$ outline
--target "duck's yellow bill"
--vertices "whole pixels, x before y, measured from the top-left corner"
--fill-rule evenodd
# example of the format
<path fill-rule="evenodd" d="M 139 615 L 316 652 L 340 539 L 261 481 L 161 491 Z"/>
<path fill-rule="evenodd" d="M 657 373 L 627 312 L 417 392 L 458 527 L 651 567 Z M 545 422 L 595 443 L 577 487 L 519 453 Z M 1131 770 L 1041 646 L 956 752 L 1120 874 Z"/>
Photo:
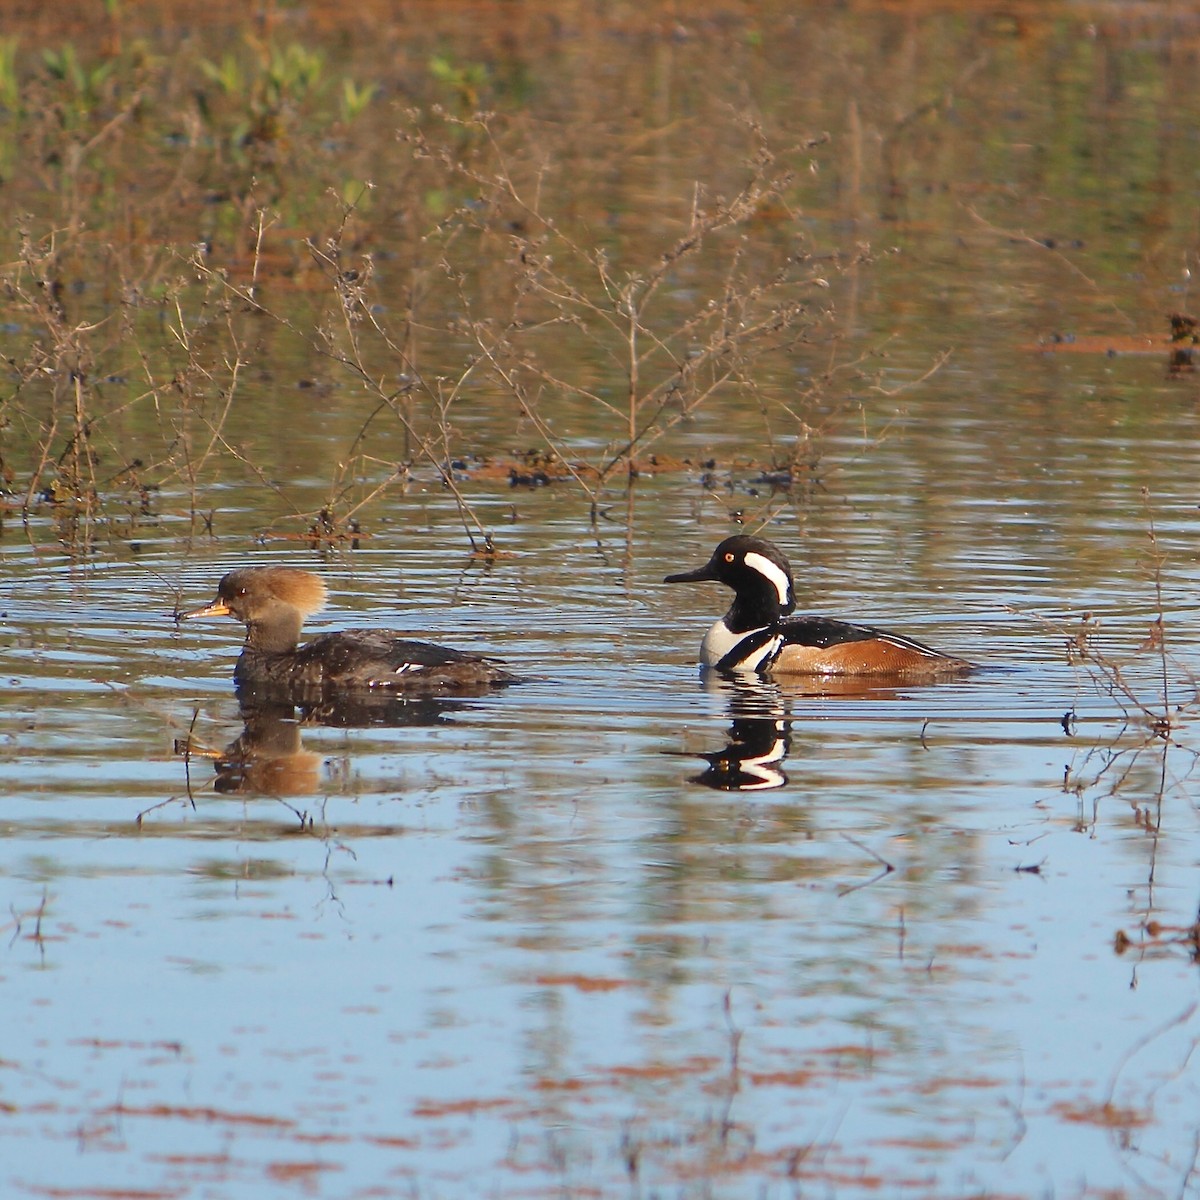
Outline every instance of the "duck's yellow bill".
<path fill-rule="evenodd" d="M 220 599 L 205 607 L 188 613 L 181 614 L 181 619 L 189 619 L 225 616 L 232 615 L 230 608 Z"/>

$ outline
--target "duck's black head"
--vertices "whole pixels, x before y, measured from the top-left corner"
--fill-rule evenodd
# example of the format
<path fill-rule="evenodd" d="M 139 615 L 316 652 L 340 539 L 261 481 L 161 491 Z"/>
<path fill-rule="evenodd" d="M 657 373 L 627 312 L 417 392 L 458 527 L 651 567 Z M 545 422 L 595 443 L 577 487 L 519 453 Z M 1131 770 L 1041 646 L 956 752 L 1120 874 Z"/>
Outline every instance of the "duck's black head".
<path fill-rule="evenodd" d="M 793 611 L 795 607 L 793 579 L 787 559 L 775 545 L 767 540 L 745 535 L 736 535 L 726 539 L 719 544 L 708 562 L 697 570 L 666 576 L 664 583 L 721 581 L 737 593 L 732 611 L 741 609 L 745 628 L 760 623 L 767 623 Z"/>

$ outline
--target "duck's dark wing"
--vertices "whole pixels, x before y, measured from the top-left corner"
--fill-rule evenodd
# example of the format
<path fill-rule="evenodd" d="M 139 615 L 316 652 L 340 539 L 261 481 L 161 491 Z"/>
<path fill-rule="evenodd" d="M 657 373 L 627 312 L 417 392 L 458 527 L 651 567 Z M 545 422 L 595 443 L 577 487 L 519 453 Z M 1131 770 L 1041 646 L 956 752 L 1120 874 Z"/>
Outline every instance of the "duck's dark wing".
<path fill-rule="evenodd" d="M 495 659 L 435 644 L 407 639 L 392 631 L 374 630 L 323 634 L 305 643 L 296 653 L 297 670 L 301 675 L 320 674 L 325 685 L 344 688 L 390 688 L 406 690 L 428 689 L 449 690 L 515 682 L 517 678 Z"/>
<path fill-rule="evenodd" d="M 797 616 L 780 619 L 776 630 L 783 635 L 785 645 L 825 648 L 855 642 L 868 641 L 880 636 L 890 637 L 894 636 L 878 629 L 822 616 Z M 898 639 L 914 646 L 921 645 L 904 638 Z"/>
<path fill-rule="evenodd" d="M 888 631 L 820 616 L 799 616 L 782 619 L 775 628 L 783 641 L 770 669 L 772 673 L 852 675 L 879 674 L 950 674 L 970 669 L 971 663 L 942 653 L 914 639 Z"/>

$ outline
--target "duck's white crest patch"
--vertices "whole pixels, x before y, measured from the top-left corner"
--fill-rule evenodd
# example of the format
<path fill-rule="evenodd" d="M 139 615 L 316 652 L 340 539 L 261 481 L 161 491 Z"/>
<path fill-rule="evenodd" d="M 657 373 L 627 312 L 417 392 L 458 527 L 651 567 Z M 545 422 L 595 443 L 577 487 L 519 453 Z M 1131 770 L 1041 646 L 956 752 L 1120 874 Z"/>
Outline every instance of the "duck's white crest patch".
<path fill-rule="evenodd" d="M 705 667 L 715 667 L 745 639 L 750 638 L 762 630 L 753 630 L 736 633 L 730 630 L 722 617 L 711 627 L 703 640 L 701 648 L 701 665 Z M 768 640 L 765 645 L 749 653 L 746 658 L 737 663 L 735 670 L 751 672 L 757 671 L 763 663 L 770 660 L 779 648 L 781 637 L 775 637 Z"/>
<path fill-rule="evenodd" d="M 766 557 L 755 552 L 745 554 L 745 564 L 763 576 L 774 585 L 778 595 L 780 606 L 787 608 L 792 602 L 788 575 L 783 569 Z"/>

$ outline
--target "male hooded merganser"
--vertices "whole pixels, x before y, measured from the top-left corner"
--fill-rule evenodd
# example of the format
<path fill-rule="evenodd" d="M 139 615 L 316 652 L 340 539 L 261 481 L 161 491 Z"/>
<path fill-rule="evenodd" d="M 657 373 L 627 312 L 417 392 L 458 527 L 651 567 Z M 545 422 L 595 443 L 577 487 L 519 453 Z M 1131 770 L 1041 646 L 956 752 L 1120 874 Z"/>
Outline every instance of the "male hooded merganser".
<path fill-rule="evenodd" d="M 739 535 L 721 541 L 708 563 L 694 571 L 667 576 L 664 583 L 718 581 L 732 588 L 736 596 L 728 612 L 710 628 L 701 645 L 701 666 L 729 672 L 755 672 L 762 675 L 860 675 L 927 676 L 953 674 L 971 669 L 972 663 L 942 653 L 912 639 L 886 631 L 819 616 L 788 616 L 795 606 L 793 581 L 788 561 L 775 545 L 764 539 Z"/>
<path fill-rule="evenodd" d="M 247 626 L 246 640 L 233 675 L 238 685 L 312 694 L 332 690 L 383 689 L 426 692 L 463 690 L 517 682 L 517 678 L 494 659 L 425 642 L 407 640 L 394 630 L 349 631 L 321 634 L 298 646 L 303 620 L 325 606 L 326 586 L 318 576 L 305 570 L 280 566 L 241 568 L 226 574 L 219 582 L 217 597 L 209 606 L 181 615 L 184 619 L 229 615 Z"/>

